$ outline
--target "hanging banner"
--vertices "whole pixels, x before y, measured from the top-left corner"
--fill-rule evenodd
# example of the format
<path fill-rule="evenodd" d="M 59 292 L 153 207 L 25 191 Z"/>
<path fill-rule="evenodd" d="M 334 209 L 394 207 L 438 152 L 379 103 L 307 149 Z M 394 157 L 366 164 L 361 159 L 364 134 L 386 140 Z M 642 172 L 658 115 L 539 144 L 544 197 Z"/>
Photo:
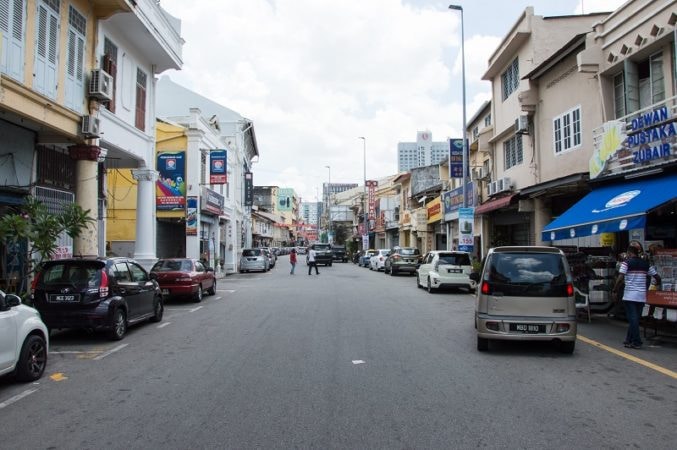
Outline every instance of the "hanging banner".
<path fill-rule="evenodd" d="M 474 234 L 473 230 L 474 224 L 474 208 L 459 208 L 459 227 L 458 248 L 460 251 L 473 252 L 474 242 Z"/>
<path fill-rule="evenodd" d="M 367 190 L 368 206 L 369 220 L 375 220 L 376 216 L 375 211 L 376 205 L 375 190 L 378 185 L 378 182 L 373 180 L 366 181 Z"/>
<path fill-rule="evenodd" d="M 210 184 L 227 184 L 227 150 L 214 150 L 210 152 Z"/>
<path fill-rule="evenodd" d="M 247 172 L 244 174 L 245 180 L 244 186 L 245 192 L 245 206 L 253 206 L 253 176 L 252 172 Z"/>
<path fill-rule="evenodd" d="M 156 182 L 156 210 L 184 210 L 185 206 L 186 185 L 185 182 L 185 152 L 164 152 L 157 155 L 157 169 L 159 176 Z"/>
<path fill-rule="evenodd" d="M 463 139 L 449 139 L 449 174 L 450 178 L 463 178 Z"/>
<path fill-rule="evenodd" d="M 198 203 L 198 196 L 190 196 L 187 198 L 186 217 L 186 236 L 197 236 L 197 225 Z"/>

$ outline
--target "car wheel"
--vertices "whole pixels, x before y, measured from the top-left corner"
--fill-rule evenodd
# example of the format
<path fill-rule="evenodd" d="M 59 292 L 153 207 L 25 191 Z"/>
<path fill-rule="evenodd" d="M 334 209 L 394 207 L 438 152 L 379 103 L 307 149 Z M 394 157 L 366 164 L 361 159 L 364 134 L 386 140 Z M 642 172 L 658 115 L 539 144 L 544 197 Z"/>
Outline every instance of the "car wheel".
<path fill-rule="evenodd" d="M 433 293 L 433 290 L 430 278 L 428 276 L 427 281 L 427 289 L 428 293 Z"/>
<path fill-rule="evenodd" d="M 151 319 L 151 321 L 156 323 L 161 321 L 163 317 L 164 310 L 164 306 L 162 298 L 158 296 L 155 301 L 154 308 L 154 314 Z"/>
<path fill-rule="evenodd" d="M 47 350 L 44 338 L 38 335 L 29 335 L 23 343 L 21 350 L 15 373 L 16 379 L 20 381 L 35 381 L 41 377 L 45 369 L 47 361 Z"/>
<path fill-rule="evenodd" d="M 331 262 L 327 265 L 330 267 L 334 264 Z"/>
<path fill-rule="evenodd" d="M 390 271 L 390 275 L 392 276 L 396 276 L 397 274 L 396 270 L 391 266 Z"/>
<path fill-rule="evenodd" d="M 488 351 L 489 343 L 489 339 L 485 338 L 482 338 L 478 336 L 477 339 L 477 350 L 480 351 Z"/>
<path fill-rule="evenodd" d="M 208 294 L 211 295 L 215 295 L 216 293 L 216 286 L 217 284 L 216 279 L 214 279 L 212 287 L 208 290 Z"/>
<path fill-rule="evenodd" d="M 575 348 L 575 341 L 567 341 L 565 342 L 560 342 L 559 346 L 560 352 L 568 354 L 572 354 L 574 352 Z"/>
<path fill-rule="evenodd" d="M 203 298 L 203 290 L 201 285 L 198 285 L 198 287 L 197 291 L 194 296 L 193 300 L 197 303 L 201 302 Z"/>
<path fill-rule="evenodd" d="M 420 277 L 417 273 L 416 276 L 416 282 L 417 288 L 421 289 L 422 287 L 422 286 L 420 282 Z"/>
<path fill-rule="evenodd" d="M 113 340 L 121 340 L 126 333 L 127 329 L 126 314 L 122 309 L 116 309 L 114 313 L 113 327 L 109 333 L 109 337 Z"/>

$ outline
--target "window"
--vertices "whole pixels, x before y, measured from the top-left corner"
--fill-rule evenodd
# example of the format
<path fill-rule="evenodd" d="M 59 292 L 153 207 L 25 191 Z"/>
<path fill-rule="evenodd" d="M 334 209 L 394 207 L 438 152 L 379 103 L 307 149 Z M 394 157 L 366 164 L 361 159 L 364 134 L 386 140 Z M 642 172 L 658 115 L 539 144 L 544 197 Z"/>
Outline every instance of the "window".
<path fill-rule="evenodd" d="M 516 58 L 501 76 L 503 100 L 505 100 L 515 91 L 516 91 L 519 85 L 519 72 L 518 59 Z"/>
<path fill-rule="evenodd" d="M 146 110 L 146 100 L 147 78 L 147 74 L 137 68 L 136 91 L 136 99 L 135 122 L 135 127 L 141 131 L 145 131 L 145 126 L 146 118 L 145 114 Z"/>
<path fill-rule="evenodd" d="M 484 123 L 485 127 L 491 125 L 491 114 L 488 114 L 484 119 Z"/>
<path fill-rule="evenodd" d="M 505 159 L 504 166 L 506 170 L 523 162 L 523 158 L 522 135 L 516 135 L 504 142 L 504 157 Z"/>
<path fill-rule="evenodd" d="M 69 14 L 67 52 L 65 94 L 65 105 L 77 112 L 81 112 L 83 108 L 84 96 L 84 62 L 86 27 L 86 18 L 71 6 L 69 6 Z"/>
<path fill-rule="evenodd" d="M 60 22 L 59 14 L 60 0 L 43 0 L 38 2 L 36 32 L 35 64 L 34 71 L 34 86 L 35 90 L 51 98 L 56 98 L 57 82 L 57 65 L 59 24 Z"/>
<path fill-rule="evenodd" d="M 614 77 L 614 103 L 615 117 L 618 118 L 622 117 L 626 115 L 625 96 L 625 91 L 624 74 L 620 73 Z"/>
<path fill-rule="evenodd" d="M 0 70 L 17 80 L 23 81 L 24 53 L 24 33 L 25 29 L 24 18 L 24 0 L 5 0 L 0 3 L 0 43 L 2 50 L 0 53 Z"/>
<path fill-rule="evenodd" d="M 475 142 L 478 138 L 479 132 L 479 127 L 477 126 L 472 129 L 473 142 L 474 140 Z"/>
<path fill-rule="evenodd" d="M 644 60 L 640 61 L 625 60 L 624 71 L 613 77 L 614 95 L 614 110 L 617 119 L 665 100 L 666 96 L 665 87 L 665 78 L 662 53 L 657 53 Z"/>
<path fill-rule="evenodd" d="M 553 128 L 554 150 L 555 154 L 559 154 L 565 151 L 580 147 L 581 143 L 581 117 L 580 106 L 579 106 L 553 119 Z"/>
<path fill-rule="evenodd" d="M 106 37 L 104 40 L 104 49 L 102 69 L 110 75 L 113 79 L 112 100 L 106 104 L 106 108 L 111 112 L 115 112 L 116 90 L 117 65 L 118 55 L 118 47 Z"/>

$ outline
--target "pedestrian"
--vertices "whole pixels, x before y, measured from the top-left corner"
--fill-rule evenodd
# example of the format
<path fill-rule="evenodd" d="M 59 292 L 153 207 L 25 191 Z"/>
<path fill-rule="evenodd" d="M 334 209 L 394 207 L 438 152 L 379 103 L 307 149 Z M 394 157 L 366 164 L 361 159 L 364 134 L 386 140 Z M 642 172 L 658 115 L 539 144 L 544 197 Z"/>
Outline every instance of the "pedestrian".
<path fill-rule="evenodd" d="M 290 259 L 291 268 L 290 275 L 294 275 L 295 266 L 297 262 L 297 257 L 295 248 L 290 251 L 290 256 L 289 261 Z"/>
<path fill-rule="evenodd" d="M 617 296 L 621 286 L 624 282 L 624 287 L 622 295 L 622 301 L 628 322 L 628 329 L 624 343 L 624 347 L 637 349 L 641 348 L 642 343 L 640 335 L 639 322 L 643 308 L 646 302 L 647 282 L 647 277 L 650 276 L 656 279 L 657 284 L 660 285 L 661 281 L 656 269 L 647 260 L 640 257 L 640 249 L 634 245 L 629 245 L 627 252 L 627 259 L 621 263 L 619 270 L 619 274 L 613 289 L 613 293 Z"/>
<path fill-rule="evenodd" d="M 319 272 L 316 261 L 316 253 L 315 251 L 311 246 L 308 250 L 307 255 L 308 275 L 311 275 L 311 271 L 314 266 L 315 270 L 315 271 L 318 276 Z"/>

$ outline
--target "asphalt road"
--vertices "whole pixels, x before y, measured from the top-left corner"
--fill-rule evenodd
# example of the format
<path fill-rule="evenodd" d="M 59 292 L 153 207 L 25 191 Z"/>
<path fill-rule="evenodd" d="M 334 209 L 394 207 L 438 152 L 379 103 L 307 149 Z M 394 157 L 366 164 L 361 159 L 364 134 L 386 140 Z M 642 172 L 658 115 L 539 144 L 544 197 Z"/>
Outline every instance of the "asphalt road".
<path fill-rule="evenodd" d="M 348 263 L 319 268 L 321 274 L 309 276 L 302 261 L 293 277 L 289 275 L 287 257 L 281 257 L 272 272 L 232 275 L 220 281 L 216 296 L 206 297 L 202 303 L 170 302 L 161 323 L 136 325 L 121 342 L 111 342 L 101 335 L 75 331 L 53 335 L 48 370 L 38 384 L 22 384 L 0 379 L 0 449 L 82 449 L 315 448 L 319 449 L 494 448 L 626 448 L 674 449 L 677 441 L 677 349 L 668 347 L 626 354 L 618 343 L 625 330 L 585 324 L 579 330 L 586 340 L 578 342 L 574 355 L 563 355 L 554 346 L 513 343 L 494 345 L 489 353 L 477 353 L 472 315 L 474 298 L 464 293 L 429 293 L 415 287 L 414 276 L 391 277 Z"/>

